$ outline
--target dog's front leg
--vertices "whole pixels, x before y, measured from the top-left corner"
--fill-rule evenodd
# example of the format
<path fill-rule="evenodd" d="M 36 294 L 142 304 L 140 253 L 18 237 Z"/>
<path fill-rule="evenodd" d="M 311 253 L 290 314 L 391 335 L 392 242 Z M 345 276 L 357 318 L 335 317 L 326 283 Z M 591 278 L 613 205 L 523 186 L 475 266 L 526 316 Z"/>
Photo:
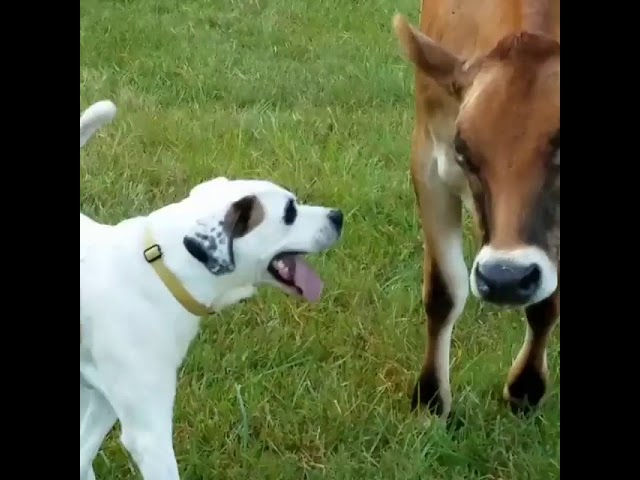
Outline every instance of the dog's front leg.
<path fill-rule="evenodd" d="M 173 410 L 176 384 L 175 371 L 160 375 L 158 371 L 145 371 L 138 374 L 127 373 L 127 380 L 118 382 L 118 391 L 111 395 L 110 400 L 120 420 L 122 430 L 121 441 L 135 462 L 145 480 L 179 480 L 179 474 L 172 441 L 172 432 Z"/>
<path fill-rule="evenodd" d="M 108 401 L 101 393 L 84 384 L 81 379 L 80 386 L 80 480 L 95 480 L 95 475 L 92 467 L 92 463 L 105 437 L 116 422 L 116 415 Z"/>

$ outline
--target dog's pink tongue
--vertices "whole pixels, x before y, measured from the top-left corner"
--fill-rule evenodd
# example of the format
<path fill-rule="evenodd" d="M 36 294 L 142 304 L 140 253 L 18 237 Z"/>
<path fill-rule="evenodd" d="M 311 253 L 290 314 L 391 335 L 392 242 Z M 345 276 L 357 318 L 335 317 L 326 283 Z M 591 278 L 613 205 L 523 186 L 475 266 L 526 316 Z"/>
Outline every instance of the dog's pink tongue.
<path fill-rule="evenodd" d="M 296 264 L 294 278 L 294 283 L 302 292 L 303 297 L 308 301 L 313 302 L 318 301 L 321 295 L 323 287 L 323 282 L 308 263 L 301 256 L 296 256 Z"/>

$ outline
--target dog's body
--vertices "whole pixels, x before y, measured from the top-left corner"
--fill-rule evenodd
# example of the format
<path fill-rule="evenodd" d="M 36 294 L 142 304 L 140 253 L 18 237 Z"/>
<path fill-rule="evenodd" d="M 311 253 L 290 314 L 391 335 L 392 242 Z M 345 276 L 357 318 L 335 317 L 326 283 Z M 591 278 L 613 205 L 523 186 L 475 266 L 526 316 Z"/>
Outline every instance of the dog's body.
<path fill-rule="evenodd" d="M 200 315 L 188 312 L 145 255 L 150 239 L 161 248 L 163 265 L 177 278 L 195 303 L 216 312 L 254 294 L 260 284 L 271 284 L 313 300 L 319 296 L 320 282 L 301 258 L 301 254 L 319 252 L 331 248 L 341 236 L 342 213 L 323 207 L 298 205 L 291 193 L 268 181 L 246 180 L 234 181 L 218 178 L 196 186 L 186 199 L 166 206 L 145 216 L 128 219 L 116 225 L 104 225 L 80 214 L 80 479 L 94 479 L 92 463 L 104 439 L 118 419 L 121 423 L 123 444 L 131 454 L 145 479 L 166 480 L 179 478 L 172 442 L 172 423 L 177 371 L 198 331 Z M 81 146 L 100 126 L 113 118 L 114 111 L 88 109 L 83 116 L 93 131 L 83 134 L 83 122 L 81 118 Z"/>

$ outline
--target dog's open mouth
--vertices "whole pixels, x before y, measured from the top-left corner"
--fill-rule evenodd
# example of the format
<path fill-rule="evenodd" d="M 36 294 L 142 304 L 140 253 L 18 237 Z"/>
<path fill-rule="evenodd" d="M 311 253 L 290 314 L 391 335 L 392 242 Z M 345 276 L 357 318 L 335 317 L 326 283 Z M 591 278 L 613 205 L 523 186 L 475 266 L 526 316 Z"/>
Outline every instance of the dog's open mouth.
<path fill-rule="evenodd" d="M 323 282 L 308 263 L 303 258 L 304 253 L 300 252 L 282 252 L 274 257 L 271 261 L 267 269 L 268 271 L 285 291 L 297 293 L 308 301 L 313 302 L 319 300 L 323 287 Z"/>

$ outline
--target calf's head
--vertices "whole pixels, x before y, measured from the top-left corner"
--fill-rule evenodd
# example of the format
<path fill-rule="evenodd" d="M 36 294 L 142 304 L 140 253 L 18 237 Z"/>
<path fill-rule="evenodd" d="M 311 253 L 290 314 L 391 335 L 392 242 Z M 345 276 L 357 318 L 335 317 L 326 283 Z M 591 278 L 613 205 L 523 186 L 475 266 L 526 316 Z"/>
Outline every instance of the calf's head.
<path fill-rule="evenodd" d="M 409 25 L 401 16 L 394 19 L 395 30 L 410 59 L 422 73 L 431 78 L 460 104 L 452 140 L 455 161 L 466 175 L 472 194 L 482 238 L 482 246 L 473 263 L 470 279 L 472 294 L 486 301 L 497 304 L 519 306 L 536 303 L 552 295 L 558 287 L 560 256 L 560 44 L 545 35 L 523 32 L 506 36 L 487 54 L 474 59 L 461 59 Z"/>

